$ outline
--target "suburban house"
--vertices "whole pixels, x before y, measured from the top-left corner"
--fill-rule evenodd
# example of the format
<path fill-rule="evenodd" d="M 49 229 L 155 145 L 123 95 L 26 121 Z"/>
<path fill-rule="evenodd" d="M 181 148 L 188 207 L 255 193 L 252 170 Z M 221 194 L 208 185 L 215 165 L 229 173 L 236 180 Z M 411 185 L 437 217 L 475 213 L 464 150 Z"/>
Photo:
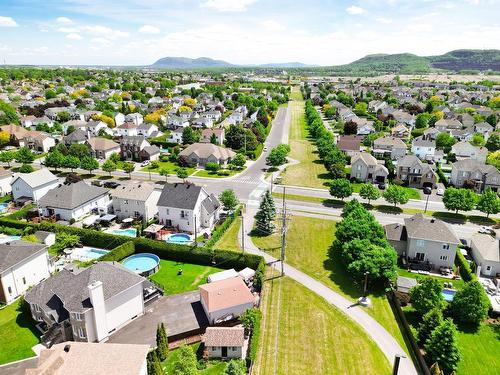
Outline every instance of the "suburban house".
<path fill-rule="evenodd" d="M 398 179 L 407 183 L 411 187 L 415 187 L 419 188 L 428 187 L 434 188 L 436 185 L 436 176 L 434 171 L 430 165 L 421 161 L 421 160 L 414 155 L 407 155 L 397 161 L 397 169 L 396 174 Z"/>
<path fill-rule="evenodd" d="M 167 183 L 164 186 L 158 201 L 158 207 L 159 223 L 167 227 L 175 227 L 182 231 L 200 234 L 204 231 L 210 232 L 219 219 L 220 203 L 214 195 L 209 195 L 203 187 L 190 184 L 185 184 L 177 183 L 171 184 Z"/>
<path fill-rule="evenodd" d="M 370 122 L 366 122 L 368 123 L 358 124 L 357 127 L 357 135 L 365 136 L 371 134 L 375 132 L 375 129 L 372 123 Z"/>
<path fill-rule="evenodd" d="M 482 134 L 486 141 L 490 137 L 491 133 L 495 130 L 493 126 L 488 123 L 484 122 L 480 122 L 473 125 L 474 132 Z"/>
<path fill-rule="evenodd" d="M 399 159 L 405 156 L 407 148 L 405 143 L 399 138 L 391 137 L 382 137 L 375 140 L 373 144 L 373 156 L 378 157 L 384 158 L 385 157 L 389 157 L 393 160 Z"/>
<path fill-rule="evenodd" d="M 245 336 L 244 327 L 240 326 L 234 327 L 207 327 L 205 333 L 202 338 L 208 358 L 221 358 L 226 359 L 230 358 L 245 359 L 245 354 L 244 348 L 245 344 Z"/>
<path fill-rule="evenodd" d="M 419 159 L 424 160 L 433 160 L 435 155 L 436 147 L 436 142 L 432 140 L 428 140 L 423 138 L 422 136 L 416 138 L 412 141 L 412 145 L 411 149 L 412 153 L 416 155 Z"/>
<path fill-rule="evenodd" d="M 391 136 L 397 138 L 403 139 L 407 139 L 410 135 L 410 131 L 408 127 L 407 127 L 403 124 L 399 123 L 401 124 L 397 124 L 391 131 Z"/>
<path fill-rule="evenodd" d="M 446 223 L 441 220 L 433 218 L 426 218 L 421 214 L 417 214 L 409 218 L 404 219 L 404 224 L 389 224 L 384 227 L 388 241 L 394 247 L 398 254 L 403 257 L 410 266 L 419 269 L 432 269 L 437 270 L 441 268 L 453 269 L 457 246 L 460 242 L 454 232 Z"/>
<path fill-rule="evenodd" d="M 15 201 L 23 201 L 32 200 L 36 202 L 46 194 L 50 190 L 58 186 L 59 184 L 59 179 L 45 168 L 26 174 L 16 174 L 11 183 L 13 199 Z"/>
<path fill-rule="evenodd" d="M 133 218 L 142 218 L 143 222 L 147 222 L 154 218 L 158 213 L 158 209 L 157 205 L 161 192 L 161 190 L 155 188 L 155 184 L 151 182 L 141 181 L 134 181 L 119 186 L 111 192 L 113 212 L 119 220 L 132 217 Z"/>
<path fill-rule="evenodd" d="M 101 159 L 107 159 L 114 153 L 120 153 L 120 145 L 112 140 L 105 138 L 94 137 L 96 138 L 90 138 L 85 142 L 90 149 L 94 158 Z"/>
<path fill-rule="evenodd" d="M 213 282 L 199 286 L 200 296 L 201 303 L 209 322 L 211 325 L 234 319 L 240 316 L 246 311 L 254 306 L 255 298 L 241 277 L 234 277 L 227 279 Z"/>
<path fill-rule="evenodd" d="M 2 168 L 0 168 L 0 196 L 4 196 L 7 194 L 11 193 L 12 189 L 11 183 L 13 175 L 13 173 L 9 170 Z"/>
<path fill-rule="evenodd" d="M 203 167 L 209 162 L 213 162 L 225 167 L 236 155 L 236 153 L 230 149 L 209 143 L 193 143 L 185 149 L 179 153 L 179 157 L 184 157 L 188 163 L 193 164 L 197 166 Z"/>
<path fill-rule="evenodd" d="M 361 137 L 353 136 L 341 136 L 337 138 L 337 143 L 336 145 L 338 149 L 342 151 L 346 154 L 350 156 L 352 156 L 360 152 L 360 148 L 362 139 Z"/>
<path fill-rule="evenodd" d="M 146 147 L 151 146 L 149 142 L 142 136 L 125 136 L 120 139 L 120 155 L 122 159 L 127 160 L 136 160 L 136 161 L 140 160 L 139 152 Z"/>
<path fill-rule="evenodd" d="M 42 209 L 43 216 L 48 217 L 54 216 L 59 220 L 63 220 L 67 221 L 74 220 L 78 220 L 87 215 L 94 213 L 107 213 L 111 203 L 108 189 L 87 184 L 83 181 L 71 184 L 60 186 L 48 191 L 39 201 L 39 208 Z"/>
<path fill-rule="evenodd" d="M 71 144 L 84 144 L 87 140 L 89 138 L 87 132 L 81 129 L 77 129 L 62 138 L 63 143 L 67 146 L 71 146 Z"/>
<path fill-rule="evenodd" d="M 354 178 L 360 181 L 367 181 L 380 183 L 385 181 L 389 173 L 386 167 L 382 164 L 378 163 L 377 159 L 371 155 L 365 152 L 362 152 L 355 155 L 351 158 L 351 179 Z"/>
<path fill-rule="evenodd" d="M 147 375 L 147 364 L 146 357 L 150 349 L 149 345 L 122 344 L 108 343 L 63 342 L 52 346 L 48 349 L 43 349 L 38 358 L 35 368 L 26 369 L 25 375 L 64 375 L 68 374 L 75 375 L 108 375 L 112 374 L 129 375 Z"/>
<path fill-rule="evenodd" d="M 49 257 L 46 245 L 26 241 L 19 240 L 0 244 L 0 303 L 9 304 L 29 289 L 50 276 L 50 272 Z"/>
<path fill-rule="evenodd" d="M 35 151 L 45 153 L 43 152 L 48 152 L 51 148 L 55 146 L 55 139 L 45 133 L 37 131 L 28 131 L 23 138 L 19 143 L 22 148 L 24 146 L 30 149 Z"/>
<path fill-rule="evenodd" d="M 203 143 L 211 143 L 212 137 L 216 138 L 215 139 L 215 144 L 221 146 L 222 146 L 225 140 L 225 132 L 223 128 L 219 128 L 221 129 L 206 129 L 202 130 L 200 142 Z"/>
<path fill-rule="evenodd" d="M 472 256 L 476 265 L 480 267 L 480 274 L 487 277 L 498 277 L 500 274 L 500 261 L 499 238 L 497 232 L 495 238 L 489 234 L 476 233 L 472 235 L 471 246 Z"/>
<path fill-rule="evenodd" d="M 121 125 L 116 127 L 114 130 L 115 135 L 119 137 L 136 136 L 138 136 L 138 127 L 134 123 L 128 122 L 126 122 Z"/>
<path fill-rule="evenodd" d="M 141 125 L 143 122 L 143 115 L 139 113 L 130 113 L 125 116 L 125 122 L 130 122 L 136 125 L 137 126 Z"/>
<path fill-rule="evenodd" d="M 179 128 L 171 131 L 167 140 L 169 142 L 180 144 L 182 144 L 182 140 L 183 128 Z"/>
<path fill-rule="evenodd" d="M 438 137 L 436 136 L 442 132 L 433 127 L 430 127 L 423 132 L 423 138 L 429 140 L 434 140 Z"/>
<path fill-rule="evenodd" d="M 496 167 L 482 163 L 476 160 L 468 159 L 463 160 L 459 160 L 452 164 L 452 169 L 450 179 L 450 183 L 456 187 L 462 187 L 466 182 L 474 184 L 474 188 L 476 192 L 483 192 L 488 186 L 494 191 L 499 191 L 500 185 L 500 173 Z"/>
<path fill-rule="evenodd" d="M 114 133 L 108 127 L 106 123 L 102 121 L 89 121 L 86 125 L 84 129 L 88 134 L 95 137 L 99 135 L 100 131 L 102 130 L 111 135 Z"/>
<path fill-rule="evenodd" d="M 461 129 L 463 126 L 461 122 L 459 120 L 455 119 L 441 119 L 436 122 L 434 126 L 439 132 L 443 132 L 448 131 L 452 129 Z"/>
<path fill-rule="evenodd" d="M 161 152 L 159 147 L 155 145 L 145 146 L 142 150 L 139 151 L 139 161 L 151 160 L 151 161 L 160 159 L 159 158 Z"/>
<path fill-rule="evenodd" d="M 141 135 L 147 138 L 160 135 L 159 134 L 159 129 L 157 125 L 150 123 L 141 123 L 137 128 L 138 135 Z"/>
<path fill-rule="evenodd" d="M 488 151 L 485 147 L 479 147 L 473 146 L 470 142 L 462 141 L 454 144 L 451 149 L 453 154 L 455 154 L 457 160 L 468 159 L 472 159 L 477 161 L 481 163 L 485 163 L 487 157 Z"/>
<path fill-rule="evenodd" d="M 46 330 L 42 338 L 42 342 L 57 343 L 70 340 L 88 342 L 100 342 L 105 340 L 117 330 L 139 316 L 143 315 L 146 295 L 145 291 L 153 285 L 146 279 L 127 269 L 117 262 L 98 262 L 84 269 L 77 268 L 73 269 L 65 268 L 58 273 L 38 284 L 26 293 L 25 300 L 29 303 L 32 316 L 34 320 L 45 323 Z"/>

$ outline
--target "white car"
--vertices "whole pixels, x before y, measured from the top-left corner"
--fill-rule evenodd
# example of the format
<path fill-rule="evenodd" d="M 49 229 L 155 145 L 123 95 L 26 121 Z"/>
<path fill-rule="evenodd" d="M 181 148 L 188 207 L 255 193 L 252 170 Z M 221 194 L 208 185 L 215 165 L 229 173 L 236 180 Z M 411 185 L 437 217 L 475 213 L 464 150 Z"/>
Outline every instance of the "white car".
<path fill-rule="evenodd" d="M 263 147 L 263 152 L 267 152 L 268 151 L 268 147 L 266 146 Z"/>
<path fill-rule="evenodd" d="M 440 188 L 436 190 L 436 194 L 440 196 L 443 196 L 444 194 L 444 189 Z"/>
<path fill-rule="evenodd" d="M 489 227 L 485 226 L 481 226 L 481 227 L 478 232 L 484 234 L 490 234 L 494 231 Z"/>
<path fill-rule="evenodd" d="M 141 167 L 144 167 L 150 164 L 150 160 L 146 160 L 141 163 Z"/>

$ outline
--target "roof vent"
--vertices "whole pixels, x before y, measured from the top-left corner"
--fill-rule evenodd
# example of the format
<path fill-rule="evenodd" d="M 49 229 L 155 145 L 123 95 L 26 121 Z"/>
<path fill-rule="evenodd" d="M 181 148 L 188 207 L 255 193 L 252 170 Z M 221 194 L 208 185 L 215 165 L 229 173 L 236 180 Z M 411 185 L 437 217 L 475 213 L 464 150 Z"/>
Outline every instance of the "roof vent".
<path fill-rule="evenodd" d="M 433 218 L 429 221 L 432 223 L 436 222 L 435 221 L 435 219 Z"/>
<path fill-rule="evenodd" d="M 70 349 L 71 346 L 68 344 L 69 345 L 65 345 L 64 348 L 64 352 L 68 353 Z"/>

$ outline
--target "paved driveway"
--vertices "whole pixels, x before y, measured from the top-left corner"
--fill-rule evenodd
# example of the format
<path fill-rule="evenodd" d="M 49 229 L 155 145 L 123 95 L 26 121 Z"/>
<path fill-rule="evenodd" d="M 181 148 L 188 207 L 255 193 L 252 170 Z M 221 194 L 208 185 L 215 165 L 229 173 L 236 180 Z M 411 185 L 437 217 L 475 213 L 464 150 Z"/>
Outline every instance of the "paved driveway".
<path fill-rule="evenodd" d="M 175 339 L 180 335 L 187 333 L 198 334 L 208 326 L 208 322 L 199 298 L 199 292 L 195 291 L 176 295 L 162 297 L 147 306 L 145 314 L 119 330 L 111 336 L 108 342 L 113 343 L 142 344 L 147 344 L 153 347 L 156 341 L 156 329 L 158 324 L 162 322 L 165 324 L 169 339 Z"/>

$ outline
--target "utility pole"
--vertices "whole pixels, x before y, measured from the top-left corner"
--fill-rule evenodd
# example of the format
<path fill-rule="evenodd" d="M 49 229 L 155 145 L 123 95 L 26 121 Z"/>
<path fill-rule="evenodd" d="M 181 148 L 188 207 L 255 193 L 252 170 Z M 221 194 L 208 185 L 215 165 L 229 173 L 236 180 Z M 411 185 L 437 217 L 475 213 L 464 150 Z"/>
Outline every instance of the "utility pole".
<path fill-rule="evenodd" d="M 281 276 L 284 276 L 284 266 L 286 247 L 286 242 L 287 224 L 290 219 L 289 220 L 289 215 L 287 212 L 285 197 L 286 193 L 286 189 L 287 188 L 283 187 L 282 211 L 281 214 L 281 251 L 280 255 L 281 265 Z"/>
<path fill-rule="evenodd" d="M 241 224 L 241 235 L 242 251 L 244 254 L 245 250 L 245 239 L 244 222 L 244 214 L 243 212 L 244 208 L 243 206 L 241 213 L 242 213 Z"/>
<path fill-rule="evenodd" d="M 194 241 L 195 239 L 194 243 L 195 241 L 195 247 L 197 247 L 197 222 L 195 214 L 194 216 L 193 214 L 194 218 L 194 232 L 195 236 Z"/>

